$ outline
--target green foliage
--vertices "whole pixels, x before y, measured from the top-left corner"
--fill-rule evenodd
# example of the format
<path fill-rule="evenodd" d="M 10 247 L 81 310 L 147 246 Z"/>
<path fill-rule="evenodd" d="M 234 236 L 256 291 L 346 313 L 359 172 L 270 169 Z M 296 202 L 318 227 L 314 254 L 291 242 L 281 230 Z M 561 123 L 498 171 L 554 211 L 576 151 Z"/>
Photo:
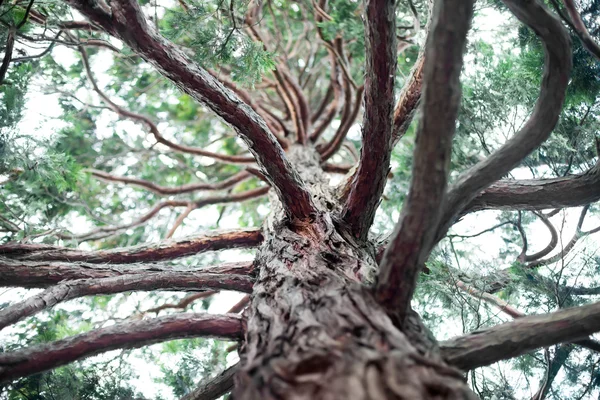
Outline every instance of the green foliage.
<path fill-rule="evenodd" d="M 187 2 L 186 9 L 170 9 L 161 20 L 160 25 L 161 32 L 168 38 L 184 45 L 194 51 L 194 57 L 204 67 L 216 68 L 225 65 L 231 68 L 231 75 L 234 80 L 251 86 L 261 80 L 263 75 L 274 68 L 275 64 L 272 53 L 264 50 L 262 44 L 255 42 L 240 32 L 239 22 L 235 22 L 238 18 L 242 18 L 247 10 L 245 2 L 231 2 L 232 7 L 228 10 L 221 9 L 223 2 L 208 2 L 195 0 Z M 227 17 L 220 17 L 220 13 L 231 14 Z"/>

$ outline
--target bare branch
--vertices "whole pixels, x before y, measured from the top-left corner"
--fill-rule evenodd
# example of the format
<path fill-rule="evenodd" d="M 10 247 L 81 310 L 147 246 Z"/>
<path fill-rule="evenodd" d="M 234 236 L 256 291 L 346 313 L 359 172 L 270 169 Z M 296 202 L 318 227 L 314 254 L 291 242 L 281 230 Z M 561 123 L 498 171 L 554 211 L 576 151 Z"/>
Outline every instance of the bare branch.
<path fill-rule="evenodd" d="M 248 275 L 253 271 L 253 262 L 226 263 L 210 267 L 203 268 L 198 271 L 194 271 L 158 264 L 149 263 L 145 264 L 101 264 L 58 262 L 26 261 L 12 260 L 0 257 L 0 286 L 9 287 L 40 288 L 45 288 L 61 282 L 80 279 L 96 279 L 129 275 L 140 275 L 156 273 L 184 273 L 225 274 Z"/>
<path fill-rule="evenodd" d="M 364 86 L 360 86 L 356 91 L 354 104 L 346 120 L 342 121 L 331 141 L 322 149 L 321 159 L 325 161 L 335 154 L 341 147 L 345 138 L 346 138 L 348 132 L 354 123 L 362 105 Z"/>
<path fill-rule="evenodd" d="M 161 186 L 149 181 L 121 176 L 114 175 L 95 169 L 86 169 L 85 171 L 90 173 L 95 177 L 108 182 L 118 182 L 144 188 L 161 195 L 172 195 L 188 193 L 199 191 L 213 191 L 226 189 L 251 177 L 251 173 L 247 171 L 242 171 L 220 182 L 214 183 L 204 183 L 188 184 L 175 187 L 167 187 Z"/>
<path fill-rule="evenodd" d="M 250 295 L 246 295 L 227 312 L 236 314 L 240 312 L 249 304 L 250 300 Z"/>
<path fill-rule="evenodd" d="M 281 147 L 274 136 L 267 127 L 263 119 L 236 95 L 194 62 L 180 49 L 159 35 L 148 25 L 137 1 L 131 0 L 123 0 L 111 2 L 111 10 L 102 10 L 94 0 L 67 0 L 67 2 L 96 24 L 100 25 L 109 33 L 123 41 L 136 53 L 156 67 L 160 73 L 172 81 L 191 97 L 205 104 L 228 123 L 234 127 L 239 135 L 243 139 L 270 181 L 283 205 L 287 215 L 293 219 L 306 220 L 315 212 L 311 197 L 297 173 L 286 158 Z"/>
<path fill-rule="evenodd" d="M 537 268 L 544 265 L 548 265 L 559 261 L 563 259 L 575 246 L 580 239 L 600 231 L 600 226 L 594 229 L 587 231 L 582 231 L 582 226 L 587 212 L 590 206 L 585 206 L 582 211 L 576 228 L 576 232 L 566 246 L 564 246 L 558 254 L 543 260 L 534 261 L 526 266 L 530 269 Z M 579 288 L 572 288 L 574 294 L 592 294 L 593 292 L 579 291 Z"/>
<path fill-rule="evenodd" d="M 91 240 L 96 240 L 108 237 L 117 232 L 139 226 L 147 222 L 159 213 L 162 209 L 167 208 L 187 207 L 189 203 L 188 201 L 180 200 L 169 200 L 160 202 L 147 212 L 138 218 L 129 223 L 118 225 L 101 226 L 85 233 L 80 234 L 60 233 L 56 235 L 59 239 L 70 240 L 74 239 L 80 242 Z"/>
<path fill-rule="evenodd" d="M 517 133 L 500 148 L 486 159 L 460 175 L 449 191 L 445 208 L 440 227 L 439 237 L 446 231 L 454 219 L 480 192 L 514 168 L 530 153 L 547 139 L 557 123 L 562 107 L 571 70 L 571 49 L 569 36 L 560 21 L 542 5 L 535 0 L 524 1 L 503 0 L 520 21 L 534 30 L 543 43 L 545 55 L 545 65 L 540 94 L 532 115 L 521 130 Z"/>
<path fill-rule="evenodd" d="M 34 346 L 18 351 L 0 354 L 0 382 L 5 382 L 44 371 L 104 352 L 122 348 L 137 348 L 163 341 L 194 337 L 210 337 L 226 340 L 236 340 L 241 338 L 244 329 L 242 319 L 235 315 L 215 315 L 198 313 L 196 314 L 179 314 L 138 321 L 131 321 L 92 331 L 47 344 Z"/>
<path fill-rule="evenodd" d="M 166 303 L 156 307 L 144 310 L 137 315 L 143 316 L 149 313 L 158 313 L 166 309 L 179 309 L 184 310 L 191 304 L 196 300 L 206 298 L 218 293 L 220 291 L 205 291 L 203 292 L 190 294 L 181 299 L 178 303 Z"/>
<path fill-rule="evenodd" d="M 550 253 L 557 246 L 558 242 L 558 233 L 548 218 L 541 213 L 534 213 L 539 217 L 549 230 L 551 235 L 551 239 L 548 245 L 543 249 L 538 252 L 531 254 L 526 255 L 524 261 L 529 262 L 540 259 Z"/>
<path fill-rule="evenodd" d="M 448 0 L 436 3 L 433 12 L 433 22 L 425 56 L 428 61 L 424 73 L 425 89 L 423 97 L 423 114 L 418 128 L 410 189 L 390 244 L 383 255 L 376 290 L 376 300 L 397 317 L 401 323 L 410 305 L 418 274 L 433 242 L 440 215 L 446 189 L 453 135 L 455 130 L 455 120 L 460 101 L 461 91 L 459 79 L 466 38 L 473 12 L 473 1 Z"/>
<path fill-rule="evenodd" d="M 190 203 L 187 207 L 177 218 L 173 225 L 170 229 L 165 236 L 165 239 L 169 239 L 172 238 L 177 229 L 182 225 L 184 221 L 195 208 L 193 203 Z"/>
<path fill-rule="evenodd" d="M 207 232 L 201 235 L 129 247 L 95 251 L 84 251 L 70 248 L 36 244 L 27 244 L 11 243 L 0 246 L 0 255 L 14 260 L 31 261 L 57 261 L 122 264 L 140 262 L 149 262 L 174 259 L 197 254 L 204 252 L 236 248 L 246 248 L 259 245 L 263 239 L 261 229 L 247 229 L 232 231 L 215 231 Z"/>
<path fill-rule="evenodd" d="M 167 200 L 159 203 L 144 215 L 128 224 L 112 226 L 101 226 L 87 233 L 75 235 L 71 235 L 61 234 L 56 236 L 62 239 L 75 239 L 79 241 L 96 240 L 110 236 L 119 231 L 142 225 L 158 214 L 159 211 L 167 207 L 190 207 L 190 201 L 178 200 Z M 248 200 L 260 197 L 267 194 L 270 188 L 267 186 L 240 192 L 222 195 L 206 196 L 192 202 L 194 210 L 210 205 L 234 203 Z"/>
<path fill-rule="evenodd" d="M 143 274 L 125 275 L 100 279 L 96 278 L 68 281 L 48 289 L 23 301 L 9 306 L 0 310 L 0 330 L 23 319 L 62 302 L 83 296 L 102 295 L 134 291 L 144 291 L 161 290 L 182 291 L 216 289 L 241 291 L 247 293 L 251 292 L 253 283 L 251 277 L 240 275 L 229 275 L 211 274 L 195 271 L 172 271 L 168 272 L 155 272 Z"/>
<path fill-rule="evenodd" d="M 198 388 L 183 397 L 179 400 L 213 400 L 218 398 L 228 392 L 233 388 L 235 375 L 239 369 L 239 364 L 235 364 L 225 370 L 215 377 L 205 382 L 201 382 Z"/>
<path fill-rule="evenodd" d="M 342 218 L 354 236 L 364 240 L 367 236 L 384 189 L 389 168 L 392 145 L 392 141 L 394 86 L 397 60 L 395 12 L 394 2 L 389 0 L 365 0 L 365 81 L 364 88 L 365 94 L 361 157 L 358 169 L 354 175 L 342 214 Z"/>
<path fill-rule="evenodd" d="M 600 302 L 587 305 L 563 310 L 548 314 L 524 317 L 512 322 L 505 323 L 485 330 L 475 332 L 440 343 L 443 355 L 449 364 L 467 370 L 492 364 L 498 361 L 515 357 L 536 349 L 566 342 L 573 342 L 586 337 L 600 330 Z M 539 332 L 544 332 L 543 336 Z"/>

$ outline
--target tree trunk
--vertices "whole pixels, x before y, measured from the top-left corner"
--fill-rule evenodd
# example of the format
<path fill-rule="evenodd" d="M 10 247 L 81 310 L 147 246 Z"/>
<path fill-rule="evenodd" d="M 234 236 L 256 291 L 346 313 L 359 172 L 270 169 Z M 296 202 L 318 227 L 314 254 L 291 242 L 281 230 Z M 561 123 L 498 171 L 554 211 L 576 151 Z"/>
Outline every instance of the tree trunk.
<path fill-rule="evenodd" d="M 311 193 L 320 193 L 313 199 L 322 211 L 311 224 L 291 227 L 282 219 L 283 211 L 274 211 L 264 231 L 265 239 L 255 261 L 258 276 L 253 291 L 251 304 L 246 312 L 247 330 L 244 344 L 240 351 L 242 367 L 236 378 L 234 397 L 238 399 L 451 399 L 476 398 L 466 385 L 461 373 L 443 363 L 436 348 L 425 349 L 417 343 L 428 341 L 414 332 L 406 334 L 396 327 L 391 319 L 375 301 L 366 283 L 371 283 L 376 266 L 374 248 L 367 243 L 359 243 L 331 218 L 336 210 L 327 209 L 329 202 L 326 185 L 319 185 L 321 174 L 305 162 L 299 170 L 312 174 L 303 178 L 312 183 Z"/>

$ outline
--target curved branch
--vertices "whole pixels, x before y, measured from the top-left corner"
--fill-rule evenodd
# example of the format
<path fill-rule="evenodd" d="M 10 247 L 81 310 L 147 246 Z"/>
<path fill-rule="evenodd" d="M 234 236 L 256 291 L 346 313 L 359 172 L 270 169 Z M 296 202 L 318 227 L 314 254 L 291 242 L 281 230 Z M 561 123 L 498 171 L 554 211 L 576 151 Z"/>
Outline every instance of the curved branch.
<path fill-rule="evenodd" d="M 208 157 L 213 159 L 230 163 L 254 163 L 256 158 L 252 157 L 222 154 L 208 151 L 200 148 L 177 144 L 165 138 L 159 131 L 157 126 L 148 116 L 129 111 L 113 102 L 98 86 L 92 74 L 86 50 L 80 46 L 79 50 L 82 56 L 83 65 L 90 83 L 95 91 L 109 108 L 120 116 L 146 124 L 157 142 L 177 151 L 184 153 Z"/>
<path fill-rule="evenodd" d="M 363 98 L 364 86 L 360 86 L 356 91 L 354 105 L 346 120 L 343 121 L 331 140 L 323 149 L 321 155 L 322 161 L 326 161 L 338 151 L 342 146 L 343 142 L 346 137 L 348 132 L 354 123 L 361 107 Z"/>
<path fill-rule="evenodd" d="M 114 226 L 103 226 L 86 233 L 78 235 L 68 235 L 62 234 L 57 236 L 62 239 L 75 239 L 79 241 L 96 240 L 104 238 L 109 236 L 116 232 L 120 231 L 141 225 L 148 221 L 164 208 L 169 207 L 185 207 L 194 210 L 210 205 L 234 203 L 248 200 L 260 197 L 268 193 L 270 188 L 267 186 L 236 193 L 204 197 L 194 201 L 172 200 L 159 203 L 148 212 L 141 217 L 127 224 Z"/>
<path fill-rule="evenodd" d="M 61 366 L 74 361 L 112 350 L 123 348 L 137 348 L 152 344 L 170 340 L 194 337 L 211 337 L 224 340 L 234 340 L 241 339 L 243 332 L 243 323 L 241 318 L 235 315 L 215 315 L 199 313 L 195 314 L 179 314 L 138 321 L 131 321 L 92 331 L 47 344 L 30 347 L 22 350 L 0 354 L 0 382 L 5 382 Z"/>
<path fill-rule="evenodd" d="M 83 234 L 56 234 L 61 239 L 69 240 L 74 239 L 80 242 L 90 240 L 98 240 L 107 237 L 116 232 L 127 229 L 139 226 L 147 222 L 160 212 L 162 209 L 167 208 L 186 207 L 189 205 L 189 201 L 177 200 L 166 200 L 168 201 L 163 201 L 157 204 L 145 214 L 129 223 L 115 226 L 101 226 Z"/>
<path fill-rule="evenodd" d="M 188 193 L 199 191 L 213 191 L 226 189 L 251 177 L 251 173 L 247 171 L 242 171 L 220 182 L 214 183 L 204 183 L 188 184 L 175 187 L 167 187 L 161 186 L 149 181 L 140 179 L 114 175 L 95 169 L 86 169 L 85 171 L 90 173 L 95 177 L 108 182 L 117 182 L 131 185 L 147 189 L 160 195 L 172 195 Z"/>
<path fill-rule="evenodd" d="M 169 79 L 191 97 L 206 105 L 229 124 L 233 126 L 244 141 L 271 183 L 284 207 L 287 216 L 293 219 L 306 220 L 316 212 L 310 195 L 296 171 L 289 162 L 277 140 L 267 127 L 263 119 L 236 95 L 194 62 L 180 49 L 162 37 L 149 27 L 137 1 L 131 0 L 122 0 L 110 2 L 110 11 L 100 8 L 95 0 L 65 0 L 71 5 L 96 24 L 102 26 L 107 32 L 123 41 L 137 54 L 156 67 L 160 73 Z"/>
<path fill-rule="evenodd" d="M 425 67 L 425 91 L 423 97 L 423 112 L 417 133 L 410 189 L 390 244 L 387 248 L 382 258 L 376 289 L 376 300 L 402 321 L 409 307 L 416 283 L 417 276 L 428 254 L 433 242 L 441 213 L 447 182 L 453 135 L 455 130 L 455 121 L 460 101 L 461 91 L 459 80 L 467 34 L 473 13 L 473 1 L 447 0 L 442 2 L 437 2 L 433 11 L 433 23 L 425 57 L 429 61 Z"/>
<path fill-rule="evenodd" d="M 547 217 L 541 213 L 534 213 L 539 217 L 549 230 L 551 235 L 551 239 L 548 245 L 543 249 L 536 253 L 530 255 L 526 255 L 524 261 L 529 262 L 540 259 L 550 253 L 557 246 L 558 242 L 558 234 L 555 228 Z"/>
<path fill-rule="evenodd" d="M 587 231 L 582 231 L 581 229 L 587 212 L 590 207 L 586 206 L 582 210 L 575 233 L 571 239 L 565 247 L 561 249 L 559 253 L 553 256 L 543 260 L 535 261 L 527 265 L 527 268 L 537 268 L 541 266 L 548 265 L 559 261 L 563 259 L 575 246 L 578 241 L 583 238 L 592 234 L 600 231 L 600 226 L 594 229 Z M 576 287 L 572 289 L 577 290 Z"/>
<path fill-rule="evenodd" d="M 215 294 L 219 293 L 219 291 L 203 291 L 205 292 L 193 293 L 188 295 L 183 298 L 177 303 L 166 303 L 156 307 L 142 311 L 136 315 L 144 316 L 149 313 L 155 313 L 157 314 L 161 311 L 167 309 L 179 309 L 184 310 L 191 304 L 196 300 L 209 297 Z"/>
<path fill-rule="evenodd" d="M 574 30 L 576 34 L 587 51 L 600 61 L 600 47 L 593 39 L 590 35 L 582 19 L 575 6 L 575 2 L 572 0 L 563 0 L 563 2 L 571 20 Z"/>
<path fill-rule="evenodd" d="M 352 179 L 342 214 L 342 218 L 354 236 L 362 240 L 366 239 L 387 180 L 392 146 L 394 87 L 397 59 L 395 12 L 394 2 L 387 0 L 365 0 L 365 79 L 364 90 L 365 94 L 361 157 L 358 169 Z"/>
<path fill-rule="evenodd" d="M 181 398 L 180 400 L 213 400 L 218 398 L 228 392 L 233 388 L 235 375 L 239 369 L 239 363 L 228 368 L 215 377 L 205 382 L 201 382 L 198 388 Z"/>
<path fill-rule="evenodd" d="M 446 341 L 440 343 L 443 356 L 448 363 L 464 370 L 468 370 L 483 366 L 489 365 L 498 361 L 515 357 L 536 349 L 566 342 L 573 342 L 600 331 L 600 302 L 578 307 L 560 310 L 553 313 L 525 317 L 484 330 L 478 331 Z M 539 332 L 544 332 L 543 336 Z"/>
<path fill-rule="evenodd" d="M 134 275 L 160 273 L 170 274 L 175 273 L 188 273 L 250 275 L 254 268 L 252 262 L 227 263 L 203 268 L 198 271 L 192 271 L 160 264 L 123 264 L 117 265 L 61 262 L 17 261 L 0 257 L 0 286 L 7 287 L 40 288 L 46 288 L 64 281 L 83 279 L 99 279 L 111 277 L 119 277 L 125 275 Z"/>
<path fill-rule="evenodd" d="M 460 175 L 449 191 L 438 235 L 439 238 L 445 233 L 457 215 L 485 188 L 499 179 L 515 167 L 530 153 L 547 139 L 557 123 L 563 104 L 571 70 L 571 49 L 569 36 L 562 24 L 558 19 L 536 0 L 521 1 L 511 0 L 504 0 L 504 2 L 520 21 L 534 30 L 543 43 L 545 55 L 545 65 L 539 97 L 531 116 L 521 130 L 489 157 Z"/>
<path fill-rule="evenodd" d="M 139 262 L 150 262 L 174 259 L 194 255 L 205 252 L 226 249 L 255 247 L 262 243 L 263 237 L 261 229 L 247 229 L 232 231 L 212 231 L 199 235 L 129 247 L 95 251 L 84 251 L 70 248 L 36 244 L 27 244 L 11 243 L 0 246 L 0 255 L 14 260 L 29 261 L 59 261 L 97 263 L 123 264 Z"/>
<path fill-rule="evenodd" d="M 253 282 L 250 277 L 241 275 L 230 275 L 210 274 L 194 271 L 172 271 L 168 272 L 155 272 L 140 274 L 125 275 L 100 279 L 97 278 L 68 281 L 48 289 L 23 301 L 9 306 L 0 310 L 0 330 L 23 319 L 62 302 L 85 296 L 114 294 L 131 291 L 144 291 L 161 290 L 180 291 L 216 289 L 242 291 L 249 294 L 252 290 Z"/>

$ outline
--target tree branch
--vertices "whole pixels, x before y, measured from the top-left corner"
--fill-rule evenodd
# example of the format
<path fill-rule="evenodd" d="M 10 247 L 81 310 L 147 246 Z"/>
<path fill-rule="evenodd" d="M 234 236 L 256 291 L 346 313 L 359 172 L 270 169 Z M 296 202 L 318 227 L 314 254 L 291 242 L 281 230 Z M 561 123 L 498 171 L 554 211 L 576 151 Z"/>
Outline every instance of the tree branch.
<path fill-rule="evenodd" d="M 418 274 L 431 248 L 441 213 L 447 181 L 452 143 L 461 92 L 459 80 L 467 34 L 473 13 L 473 1 L 448 0 L 436 3 L 433 12 L 433 22 L 425 56 L 428 61 L 424 70 L 425 89 L 423 97 L 423 114 L 418 128 L 410 189 L 390 244 L 383 255 L 376 290 L 376 298 L 385 308 L 398 317 L 398 322 L 402 323 L 414 291 Z"/>
<path fill-rule="evenodd" d="M 241 275 L 231 275 L 209 274 L 198 271 L 171 271 L 169 272 L 154 272 L 142 274 L 125 275 L 100 279 L 96 278 L 68 281 L 48 289 L 23 301 L 9 306 L 0 310 L 0 330 L 23 319 L 62 302 L 85 296 L 112 294 L 133 291 L 145 291 L 160 290 L 181 291 L 219 289 L 226 290 L 232 290 L 250 293 L 254 282 L 250 277 Z"/>
<path fill-rule="evenodd" d="M 213 400 L 218 398 L 228 392 L 233 388 L 235 375 L 239 369 L 239 363 L 228 368 L 215 377 L 207 381 L 201 382 L 198 388 L 184 396 L 179 400 Z"/>
<path fill-rule="evenodd" d="M 537 260 L 545 256 L 551 252 L 557 246 L 558 242 L 558 234 L 556 230 L 548 218 L 541 213 L 534 213 L 539 217 L 549 230 L 551 235 L 551 239 L 548 245 L 543 249 L 538 252 L 534 253 L 535 254 L 526 255 L 524 261 L 529 262 Z"/>
<path fill-rule="evenodd" d="M 0 246 L 0 255 L 14 260 L 29 261 L 57 261 L 122 264 L 140 262 L 150 262 L 180 258 L 205 252 L 225 249 L 254 247 L 260 244 L 263 239 L 261 229 L 247 229 L 232 231 L 211 231 L 200 235 L 129 247 L 95 251 L 84 251 L 76 249 L 48 245 L 11 243 Z"/>
<path fill-rule="evenodd" d="M 396 70 L 396 39 L 395 6 L 394 1 L 386 0 L 365 0 L 365 81 L 364 88 L 365 92 L 361 158 L 357 171 L 354 175 L 342 213 L 342 219 L 349 227 L 353 235 L 363 240 L 366 239 L 387 180 L 392 146 L 392 140 L 394 89 Z"/>
<path fill-rule="evenodd" d="M 102 226 L 84 234 L 72 235 L 61 234 L 56 236 L 62 239 L 75 239 L 79 241 L 96 240 L 110 236 L 116 232 L 138 226 L 148 221 L 164 208 L 169 207 L 183 207 L 190 208 L 190 202 L 192 211 L 209 205 L 235 203 L 260 197 L 268 193 L 270 187 L 266 186 L 258 188 L 236 193 L 203 197 L 195 201 L 173 200 L 164 201 L 159 203 L 144 215 L 128 224 L 112 226 Z"/>
<path fill-rule="evenodd" d="M 425 45 L 420 52 L 411 72 L 410 76 L 403 87 L 398 101 L 395 107 L 393 118 L 394 119 L 393 134 L 394 142 L 396 142 L 405 134 L 409 127 L 421 98 L 424 64 L 425 66 Z M 429 1 L 429 16 L 425 30 L 429 35 L 429 29 L 431 24 L 431 20 L 433 8 L 433 1 Z M 415 15 L 415 24 L 418 24 L 418 15 Z"/>
<path fill-rule="evenodd" d="M 574 30 L 576 34 L 587 51 L 600 61 L 600 47 L 593 39 L 590 35 L 581 17 L 576 8 L 574 0 L 563 0 L 563 2 L 571 20 Z"/>
<path fill-rule="evenodd" d="M 167 187 L 161 186 L 149 181 L 121 176 L 114 175 L 95 169 L 86 169 L 85 171 L 90 173 L 97 178 L 109 182 L 117 182 L 131 185 L 147 189 L 160 195 L 172 195 L 188 193 L 199 191 L 213 191 L 226 189 L 251 177 L 251 173 L 245 170 L 238 173 L 220 182 L 214 183 L 199 183 L 182 185 L 177 187 Z"/>
<path fill-rule="evenodd" d="M 197 271 L 192 271 L 165 265 L 149 263 L 145 264 L 121 264 L 117 265 L 59 262 L 17 261 L 0 257 L 0 286 L 8 287 L 45 288 L 66 281 L 81 279 L 97 279 L 127 275 L 140 275 L 157 273 L 176 274 L 189 273 L 250 275 L 253 270 L 253 262 L 226 263 L 209 267 L 204 267 Z"/>
<path fill-rule="evenodd" d="M 165 303 L 159 306 L 144 310 L 135 315 L 139 315 L 143 316 L 149 313 L 155 313 L 157 314 L 161 311 L 168 309 L 179 309 L 184 310 L 191 304 L 196 300 L 209 297 L 215 294 L 219 293 L 219 291 L 206 291 L 198 293 L 192 293 L 182 298 L 179 302 L 175 303 Z"/>
<path fill-rule="evenodd" d="M 122 0 L 111 2 L 111 10 L 101 10 L 94 0 L 65 0 L 71 5 L 96 24 L 103 27 L 106 31 L 126 43 L 132 50 L 157 68 L 160 73 L 172 81 L 191 97 L 206 105 L 233 127 L 244 141 L 276 191 L 287 215 L 292 219 L 307 220 L 315 211 L 311 197 L 297 173 L 286 158 L 282 149 L 274 136 L 267 127 L 263 119 L 236 95 L 185 55 L 183 51 L 159 35 L 148 25 L 137 1 L 131 0 Z"/>
<path fill-rule="evenodd" d="M 47 344 L 30 347 L 22 350 L 0 354 L 0 382 L 5 382 L 61 366 L 74 361 L 108 351 L 123 348 L 136 348 L 164 341 L 178 339 L 194 337 L 210 337 L 226 340 L 236 340 L 241 338 L 243 333 L 243 323 L 241 318 L 235 315 L 179 314 L 138 321 L 131 321 L 92 331 Z"/>
<path fill-rule="evenodd" d="M 584 174 L 558 178 L 534 180 L 504 180 L 497 182 L 483 191 L 468 204 L 461 212 L 460 216 L 476 211 L 489 209 L 522 210 L 535 210 L 583 206 L 600 200 L 600 165 L 596 166 Z M 450 214 L 445 214 L 447 220 Z"/>
<path fill-rule="evenodd" d="M 468 370 L 483 366 L 489 365 L 498 361 L 515 357 L 536 349 L 566 342 L 572 342 L 586 337 L 600 330 L 600 302 L 583 306 L 561 310 L 548 314 L 523 317 L 515 321 L 506 323 L 484 330 L 475 332 L 440 343 L 443 356 L 448 363 L 464 370 Z"/>
<path fill-rule="evenodd" d="M 534 30 L 543 43 L 545 55 L 545 65 L 539 97 L 531 116 L 521 130 L 489 157 L 460 175 L 449 191 L 438 235 L 439 238 L 445 233 L 456 216 L 485 188 L 499 179 L 515 167 L 530 153 L 547 139 L 557 123 L 563 104 L 571 70 L 571 49 L 569 36 L 560 21 L 542 5 L 535 0 L 522 1 L 504 0 L 504 2 L 520 21 Z"/>
<path fill-rule="evenodd" d="M 82 56 L 82 61 L 89 81 L 94 91 L 99 95 L 102 100 L 109 108 L 120 116 L 134 120 L 146 125 L 158 143 L 160 143 L 174 150 L 184 153 L 208 157 L 221 161 L 234 164 L 241 163 L 241 164 L 254 163 L 255 157 L 222 154 L 211 152 L 200 148 L 183 145 L 178 144 L 167 139 L 162 135 L 157 126 L 148 116 L 136 113 L 128 110 L 120 106 L 111 100 L 98 86 L 91 70 L 87 53 L 84 47 L 80 46 L 79 50 Z"/>

